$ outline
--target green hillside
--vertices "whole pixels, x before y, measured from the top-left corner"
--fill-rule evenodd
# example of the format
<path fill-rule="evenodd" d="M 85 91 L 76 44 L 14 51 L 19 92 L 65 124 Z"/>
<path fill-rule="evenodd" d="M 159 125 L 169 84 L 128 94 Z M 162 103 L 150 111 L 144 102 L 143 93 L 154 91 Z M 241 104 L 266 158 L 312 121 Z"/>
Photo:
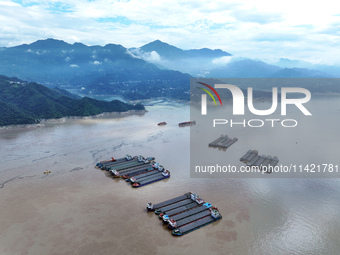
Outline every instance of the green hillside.
<path fill-rule="evenodd" d="M 144 106 L 140 105 L 130 105 L 117 100 L 109 102 L 96 100 L 86 97 L 78 99 L 68 96 L 68 94 L 63 91 L 50 89 L 42 85 L 35 83 L 29 83 L 15 78 L 11 78 L 4 76 L 0 76 L 0 126 L 19 124 L 30 124 L 39 122 L 39 119 L 43 119 L 60 118 L 68 116 L 89 116 L 99 114 L 105 112 L 124 112 L 130 110 L 144 110 Z"/>

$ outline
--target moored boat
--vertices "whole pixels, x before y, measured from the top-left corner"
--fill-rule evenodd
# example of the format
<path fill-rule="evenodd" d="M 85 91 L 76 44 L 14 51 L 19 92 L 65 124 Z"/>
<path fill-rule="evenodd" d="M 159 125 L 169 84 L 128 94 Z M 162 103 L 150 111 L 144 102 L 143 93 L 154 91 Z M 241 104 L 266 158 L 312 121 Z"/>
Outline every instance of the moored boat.
<path fill-rule="evenodd" d="M 172 233 L 174 235 L 179 236 L 183 235 L 200 228 L 205 226 L 218 220 L 222 218 L 217 208 L 215 207 L 213 207 L 209 209 L 210 211 L 210 215 L 207 216 L 199 219 L 195 221 L 189 223 L 173 230 Z"/>
<path fill-rule="evenodd" d="M 156 182 L 170 177 L 170 171 L 166 170 L 163 170 L 165 171 L 158 173 L 160 174 L 150 176 L 150 178 L 142 180 L 143 181 L 138 181 L 132 184 L 132 187 L 135 188 L 136 188 L 150 184 L 154 182 Z"/>
<path fill-rule="evenodd" d="M 179 125 L 178 123 L 179 127 L 182 127 L 194 125 L 196 124 L 196 121 L 188 121 L 186 122 L 180 122 Z"/>
<path fill-rule="evenodd" d="M 132 157 L 131 155 L 127 154 L 126 156 L 122 158 L 116 159 L 113 157 L 111 157 L 111 160 L 103 161 L 97 163 L 96 166 L 97 168 L 101 168 L 102 170 L 106 170 L 106 168 L 107 166 L 116 165 L 116 164 L 121 163 L 126 161 L 130 161 L 136 157 Z"/>
<path fill-rule="evenodd" d="M 175 203 L 186 199 L 190 197 L 191 193 L 192 192 L 188 192 L 183 195 L 173 198 L 170 199 L 156 204 L 154 204 L 151 202 L 147 203 L 147 210 L 150 211 L 155 211 L 161 208 Z"/>

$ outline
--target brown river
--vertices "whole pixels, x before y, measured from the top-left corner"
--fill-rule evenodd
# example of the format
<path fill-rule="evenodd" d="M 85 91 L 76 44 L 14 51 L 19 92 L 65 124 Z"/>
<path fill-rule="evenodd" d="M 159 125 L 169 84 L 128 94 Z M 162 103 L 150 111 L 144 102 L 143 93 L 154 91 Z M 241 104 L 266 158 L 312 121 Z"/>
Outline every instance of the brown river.
<path fill-rule="evenodd" d="M 0 255 L 30 254 L 34 255 L 81 254 L 188 254 L 278 255 L 297 254 L 301 255 L 340 254 L 340 181 L 336 178 L 204 178 L 190 178 L 190 129 L 195 127 L 178 128 L 178 122 L 190 120 L 190 106 L 181 104 L 162 102 L 146 108 L 150 111 L 143 116 L 130 116 L 122 118 L 102 119 L 68 120 L 64 123 L 48 123 L 43 127 L 0 131 Z M 149 201 L 157 203 L 190 191 L 196 193 L 206 201 L 218 207 L 223 219 L 181 237 L 174 237 L 169 230 L 154 214 L 146 212 L 146 205 Z M 171 178 L 136 189 L 131 188 L 125 181 L 109 178 L 105 171 L 93 168 L 96 162 L 114 157 L 119 158 L 126 154 L 152 156 L 172 173 Z M 338 134 L 329 133 L 323 135 L 333 137 L 334 144 L 340 145 Z M 168 125 L 161 127 L 156 125 L 165 120 Z M 334 125 L 339 125 L 338 115 Z M 43 171 L 52 171 L 48 175 Z"/>

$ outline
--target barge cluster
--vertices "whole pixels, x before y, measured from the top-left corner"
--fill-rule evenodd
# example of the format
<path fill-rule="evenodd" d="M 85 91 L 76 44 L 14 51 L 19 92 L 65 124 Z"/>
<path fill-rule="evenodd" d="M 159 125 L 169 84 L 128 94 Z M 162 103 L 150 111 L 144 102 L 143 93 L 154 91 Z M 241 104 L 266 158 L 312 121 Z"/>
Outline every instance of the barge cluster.
<path fill-rule="evenodd" d="M 183 235 L 214 222 L 222 218 L 217 208 L 212 206 L 210 203 L 207 203 L 196 194 L 190 192 L 183 195 L 161 202 L 156 204 L 148 203 L 147 208 L 148 211 L 155 211 L 155 213 L 172 231 L 172 235 L 179 236 Z"/>
<path fill-rule="evenodd" d="M 133 157 L 127 154 L 124 158 L 115 159 L 113 158 L 107 161 L 103 161 L 96 164 L 96 167 L 101 169 L 106 170 L 115 178 L 122 178 L 131 183 L 132 187 L 136 188 L 150 184 L 170 177 L 170 171 L 164 169 L 164 167 L 158 163 L 155 162 L 153 157 L 144 158 L 143 156 L 138 156 Z"/>
<path fill-rule="evenodd" d="M 249 150 L 245 155 L 240 158 L 240 161 L 245 163 L 249 167 L 257 167 L 260 169 L 264 169 L 273 168 L 278 164 L 279 160 L 276 156 L 272 157 L 271 156 L 259 155 L 257 150 Z"/>
<path fill-rule="evenodd" d="M 272 169 L 277 165 L 279 161 L 278 157 L 274 156 L 258 155 L 258 151 L 256 150 L 248 150 L 248 152 L 240 158 L 240 161 L 245 163 L 247 166 L 247 168 L 254 168 L 262 170 L 266 172 L 267 173 L 272 173 L 271 169 Z M 216 139 L 212 142 L 208 144 L 208 147 L 217 148 L 220 150 L 226 151 L 229 147 L 238 141 L 238 138 L 234 138 L 232 139 L 226 135 L 221 135 L 220 137 Z"/>
<path fill-rule="evenodd" d="M 212 142 L 208 144 L 208 146 L 214 148 L 223 149 L 224 151 L 232 145 L 238 141 L 238 138 L 233 138 L 233 139 L 228 137 L 228 135 L 221 135 L 220 137 L 216 139 Z"/>

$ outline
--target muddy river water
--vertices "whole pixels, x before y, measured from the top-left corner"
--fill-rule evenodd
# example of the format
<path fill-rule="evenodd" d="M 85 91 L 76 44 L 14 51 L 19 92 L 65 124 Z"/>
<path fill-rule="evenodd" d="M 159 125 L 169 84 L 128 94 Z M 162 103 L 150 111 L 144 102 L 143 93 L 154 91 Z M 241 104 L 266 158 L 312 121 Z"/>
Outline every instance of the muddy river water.
<path fill-rule="evenodd" d="M 190 143 L 190 128 L 178 128 L 178 122 L 190 120 L 189 105 L 162 102 L 148 107 L 149 112 L 142 116 L 130 116 L 123 118 L 103 119 L 69 120 L 64 123 L 51 123 L 39 128 L 0 131 L 0 255 L 25 254 L 162 254 L 232 254 L 237 255 L 340 254 L 340 181 L 336 178 L 282 178 L 278 179 L 256 178 L 190 178 Z M 220 209 L 223 219 L 182 237 L 173 237 L 171 233 L 154 214 L 146 212 L 146 203 L 150 201 L 155 203 L 189 192 L 194 192 Z M 96 162 L 114 157 L 123 157 L 127 153 L 133 155 L 153 156 L 172 174 L 171 178 L 134 190 L 125 181 L 109 178 L 104 171 L 93 168 Z M 339 134 L 322 134 L 335 137 L 333 143 L 339 145 Z M 156 123 L 166 121 L 168 125 L 160 127 Z M 338 115 L 335 125 L 340 127 Z M 44 174 L 48 170 L 52 173 Z"/>

